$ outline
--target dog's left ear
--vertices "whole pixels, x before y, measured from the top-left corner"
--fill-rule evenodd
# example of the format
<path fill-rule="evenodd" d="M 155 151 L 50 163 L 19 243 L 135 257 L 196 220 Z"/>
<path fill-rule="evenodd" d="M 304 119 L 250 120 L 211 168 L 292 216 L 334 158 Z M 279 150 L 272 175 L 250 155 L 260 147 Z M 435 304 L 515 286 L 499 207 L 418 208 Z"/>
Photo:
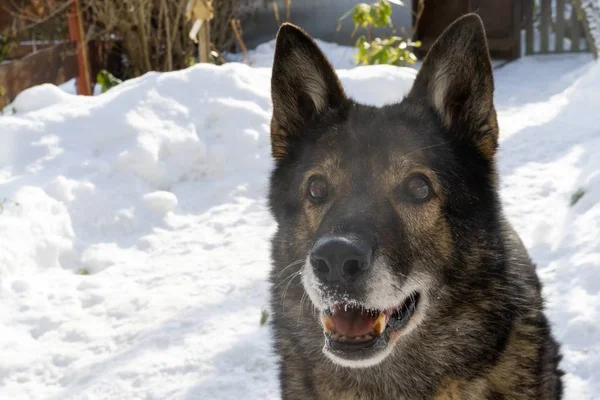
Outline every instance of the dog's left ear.
<path fill-rule="evenodd" d="M 346 99 L 343 89 L 334 70 L 323 53 L 309 36 L 299 28 L 291 24 L 287 23 L 282 25 L 277 35 L 271 85 L 272 92 L 273 114 L 271 125 L 271 140 L 273 157 L 277 160 L 283 159 L 287 154 L 291 142 L 302 135 L 305 124 L 312 118 L 328 109 L 339 107 Z"/>
<path fill-rule="evenodd" d="M 493 93 L 494 89 L 492 68 L 483 23 L 477 14 L 469 14 L 460 18 L 447 28 L 433 45 L 425 59 L 411 91 L 409 97 L 424 99 L 437 113 L 446 128 L 474 142 L 482 155 L 491 161 L 497 148 L 498 134 L 496 115 L 493 103 Z"/>

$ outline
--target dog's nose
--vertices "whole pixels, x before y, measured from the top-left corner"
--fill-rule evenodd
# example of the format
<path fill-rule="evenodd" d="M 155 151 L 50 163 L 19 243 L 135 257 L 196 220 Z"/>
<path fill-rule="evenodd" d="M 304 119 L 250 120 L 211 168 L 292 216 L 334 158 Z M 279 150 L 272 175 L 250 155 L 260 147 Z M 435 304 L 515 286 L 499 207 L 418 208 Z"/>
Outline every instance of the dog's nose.
<path fill-rule="evenodd" d="M 321 281 L 330 283 L 339 282 L 347 284 L 353 283 L 371 267 L 372 251 L 372 245 L 366 240 L 356 236 L 326 236 L 319 239 L 313 247 L 310 258 L 314 273 Z"/>

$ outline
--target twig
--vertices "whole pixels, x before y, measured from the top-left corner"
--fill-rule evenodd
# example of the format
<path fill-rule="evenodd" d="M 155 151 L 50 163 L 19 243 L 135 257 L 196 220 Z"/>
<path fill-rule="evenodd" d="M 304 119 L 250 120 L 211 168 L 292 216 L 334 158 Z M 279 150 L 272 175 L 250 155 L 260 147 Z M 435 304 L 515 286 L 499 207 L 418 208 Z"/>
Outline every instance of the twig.
<path fill-rule="evenodd" d="M 425 0 L 418 0 L 417 13 L 416 11 L 415 22 L 413 28 L 413 40 L 417 32 L 420 20 L 424 12 L 425 8 Z"/>
<path fill-rule="evenodd" d="M 168 6 L 165 0 L 162 1 L 165 12 L 165 23 L 166 39 L 167 61 L 167 71 L 173 71 L 172 48 L 172 43 L 170 33 L 170 28 L 169 11 Z"/>
<path fill-rule="evenodd" d="M 146 18 L 142 4 L 138 4 L 137 11 L 137 15 L 136 15 L 138 19 L 137 23 L 138 29 L 140 33 L 140 40 L 142 53 L 144 64 L 144 68 L 148 71 L 152 70 L 152 65 L 149 52 L 147 48 L 148 41 L 147 40 L 146 23 Z"/>
<path fill-rule="evenodd" d="M 247 48 L 242 38 L 242 33 L 240 20 L 238 19 L 232 18 L 230 22 L 235 36 L 244 56 L 245 61 L 249 63 L 249 58 Z"/>
<path fill-rule="evenodd" d="M 279 11 L 278 6 L 276 1 L 273 1 L 273 9 L 275 20 L 277 24 L 278 28 L 281 25 L 280 20 Z"/>
<path fill-rule="evenodd" d="M 183 25 L 185 24 L 185 17 L 184 19 L 180 21 L 181 17 L 183 16 L 183 12 L 185 9 L 184 3 L 178 7 L 178 10 L 175 18 L 173 22 L 173 26 L 172 30 L 171 37 L 174 38 L 177 36 L 177 30 L 179 29 L 183 29 Z M 180 28 L 180 23 L 181 21 L 181 26 Z"/>
<path fill-rule="evenodd" d="M 159 9 L 158 19 L 157 17 L 158 24 L 157 33 L 154 38 L 154 46 L 157 46 L 158 43 L 162 43 L 162 41 L 167 39 L 163 39 L 163 35 L 167 37 L 167 33 L 165 28 L 163 28 L 163 23 L 166 23 L 164 14 L 165 12 L 165 5 L 163 0 Z M 165 58 L 162 66 L 163 70 L 166 70 L 167 66 L 166 64 L 167 62 Z"/>
<path fill-rule="evenodd" d="M 292 21 L 291 20 L 291 4 L 292 0 L 285 0 L 286 17 L 285 21 L 288 22 Z"/>
<path fill-rule="evenodd" d="M 31 13 L 26 11 L 26 7 L 18 6 L 11 0 L 10 4 L 14 7 L 11 9 L 6 6 L 3 7 L 10 15 L 16 18 L 19 17 L 33 22 L 31 24 L 23 26 L 21 30 L 26 30 L 30 29 L 47 21 L 53 18 L 63 12 L 71 6 L 74 0 L 66 0 L 62 5 L 58 6 L 50 12 L 44 17 L 38 17 Z"/>

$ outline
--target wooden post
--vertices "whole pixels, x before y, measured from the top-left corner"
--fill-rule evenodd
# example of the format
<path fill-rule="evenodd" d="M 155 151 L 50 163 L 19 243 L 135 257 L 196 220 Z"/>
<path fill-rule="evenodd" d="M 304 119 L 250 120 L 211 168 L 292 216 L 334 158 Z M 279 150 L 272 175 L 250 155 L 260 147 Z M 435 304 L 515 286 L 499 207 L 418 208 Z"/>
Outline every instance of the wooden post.
<path fill-rule="evenodd" d="M 87 43 L 85 39 L 85 34 L 79 0 L 74 0 L 71 10 L 68 15 L 68 23 L 70 40 L 76 42 L 78 67 L 77 92 L 80 95 L 91 95 L 91 89 L 90 68 Z"/>
<path fill-rule="evenodd" d="M 525 11 L 526 31 L 526 55 L 530 55 L 534 54 L 534 29 L 533 16 L 534 0 L 527 0 L 524 4 Z"/>
<path fill-rule="evenodd" d="M 211 50 L 210 45 L 210 21 L 214 15 L 213 0 L 190 0 L 188 5 L 187 18 L 190 20 L 195 22 L 190 33 L 190 38 L 198 43 L 199 60 L 201 64 L 210 62 L 210 54 Z"/>
<path fill-rule="evenodd" d="M 199 34 L 199 59 L 200 63 L 208 63 L 210 59 L 210 20 L 204 20 L 201 27 Z"/>
<path fill-rule="evenodd" d="M 565 21 L 565 0 L 558 0 L 556 8 L 556 46 L 555 51 L 558 53 L 562 53 L 564 50 L 564 43 Z"/>

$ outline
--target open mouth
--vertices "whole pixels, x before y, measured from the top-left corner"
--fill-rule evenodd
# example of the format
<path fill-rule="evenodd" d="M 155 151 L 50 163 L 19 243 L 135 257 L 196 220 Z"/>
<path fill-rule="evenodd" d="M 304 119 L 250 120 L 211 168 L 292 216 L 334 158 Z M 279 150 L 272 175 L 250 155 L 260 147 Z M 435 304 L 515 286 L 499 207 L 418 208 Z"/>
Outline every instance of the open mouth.
<path fill-rule="evenodd" d="M 384 310 L 368 309 L 358 306 L 340 303 L 324 311 L 321 318 L 325 336 L 325 350 L 330 352 L 339 357 L 346 359 L 365 359 L 388 347 L 390 336 L 393 332 L 399 331 L 407 325 L 417 310 L 420 296 L 418 292 L 414 292 L 406 298 L 400 306 Z"/>

